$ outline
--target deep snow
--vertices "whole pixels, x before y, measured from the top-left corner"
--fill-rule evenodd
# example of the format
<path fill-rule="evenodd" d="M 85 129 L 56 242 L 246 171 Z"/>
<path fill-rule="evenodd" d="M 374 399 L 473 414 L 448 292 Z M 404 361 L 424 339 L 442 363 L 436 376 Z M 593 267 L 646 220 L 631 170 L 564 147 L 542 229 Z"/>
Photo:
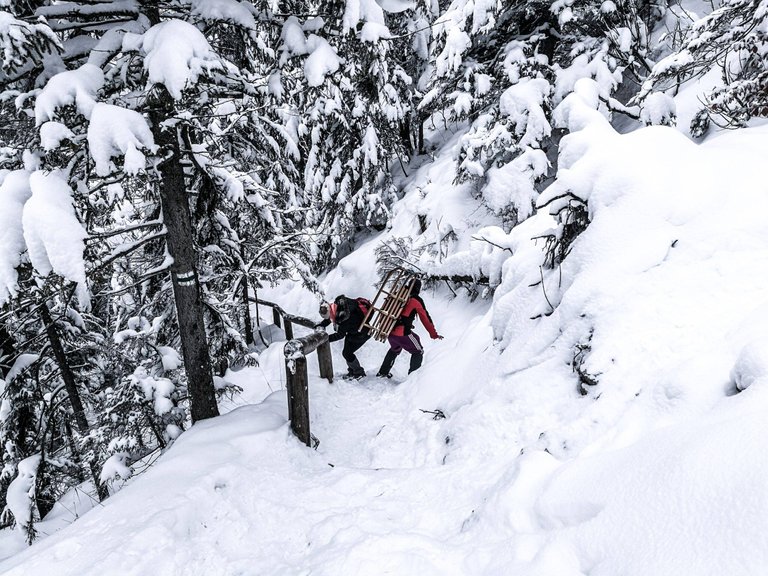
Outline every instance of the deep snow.
<path fill-rule="evenodd" d="M 245 392 L 228 403 L 224 416 L 195 425 L 149 468 L 107 501 L 73 523 L 0 564 L 1 574 L 118 575 L 449 575 L 631 576 L 764 574 L 768 566 L 765 439 L 768 435 L 768 342 L 763 335 L 768 318 L 768 189 L 761 165 L 768 152 L 768 125 L 715 135 L 700 145 L 671 128 L 644 128 L 620 136 L 589 107 L 591 89 L 585 83 L 559 112 L 574 132 L 565 139 L 558 180 L 541 201 L 567 188 L 588 199 L 591 222 L 560 269 L 542 271 L 542 243 L 531 239 L 554 225 L 545 209 L 510 233 L 494 232 L 510 250 L 493 302 L 456 297 L 442 287 L 424 294 L 443 341 L 430 341 L 419 327 L 427 352 L 423 368 L 407 378 L 407 358 L 397 360 L 394 380 L 322 381 L 310 359 L 312 432 L 321 442 L 315 451 L 292 438 L 287 425 L 282 348 L 279 341 L 260 354 L 260 366 L 228 374 Z M 495 217 L 478 208 L 468 189 L 450 185 L 456 134 L 446 137 L 435 156 L 403 181 L 405 195 L 395 208 L 393 228 L 384 234 L 417 235 L 419 214 L 434 222 L 423 238 L 453 229 L 458 237 L 455 250 L 471 250 L 470 235 L 479 228 L 494 230 Z M 323 280 L 326 295 L 373 296 L 374 251 L 383 236 L 363 243 Z M 315 317 L 318 300 L 295 285 L 265 291 L 262 296 L 298 314 Z M 600 381 L 582 396 L 572 364 L 579 347 L 584 350 L 582 368 Z M 362 364 L 373 374 L 387 347 L 372 341 L 361 350 Z M 59 529 L 67 512 L 57 508 L 55 518 L 39 525 L 42 531 Z M 8 555 L 20 547 L 20 534 L 5 534 L 4 549 Z M 339 344 L 333 344 L 336 373 L 344 371 Z"/>

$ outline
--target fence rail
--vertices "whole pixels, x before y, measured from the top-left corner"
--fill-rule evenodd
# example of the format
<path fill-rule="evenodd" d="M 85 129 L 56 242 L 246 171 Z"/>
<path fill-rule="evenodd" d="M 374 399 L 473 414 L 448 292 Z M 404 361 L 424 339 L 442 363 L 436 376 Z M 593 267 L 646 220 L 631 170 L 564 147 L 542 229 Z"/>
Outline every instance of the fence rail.
<path fill-rule="evenodd" d="M 294 338 L 293 329 L 294 324 L 315 330 L 315 322 L 309 319 L 287 313 L 277 304 L 255 298 L 249 299 L 258 305 L 264 305 L 272 308 L 274 324 L 284 329 L 287 341 L 284 348 L 287 390 L 288 415 L 293 433 L 307 446 L 311 446 L 313 437 L 310 430 L 307 356 L 313 352 L 317 353 L 320 376 L 331 382 L 333 381 L 333 368 L 332 357 L 328 334 L 323 330 L 318 330 L 299 338 Z"/>

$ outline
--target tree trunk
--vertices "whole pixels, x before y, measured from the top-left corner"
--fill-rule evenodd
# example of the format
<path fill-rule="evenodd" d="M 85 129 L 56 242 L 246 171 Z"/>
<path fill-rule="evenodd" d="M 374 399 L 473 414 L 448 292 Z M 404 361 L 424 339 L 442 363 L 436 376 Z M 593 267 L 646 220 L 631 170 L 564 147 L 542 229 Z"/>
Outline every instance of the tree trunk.
<path fill-rule="evenodd" d="M 5 377 L 10 369 L 13 365 L 18 355 L 15 345 L 15 341 L 12 335 L 8 331 L 5 326 L 0 325 L 0 377 Z"/>
<path fill-rule="evenodd" d="M 40 314 L 57 364 L 73 411 L 76 429 L 83 436 L 87 436 L 89 432 L 89 426 L 84 407 L 77 387 L 75 375 L 70 366 L 62 343 L 51 316 L 47 303 L 43 302 L 40 308 Z M 99 482 L 99 475 L 95 463 L 89 461 L 87 464 L 90 470 L 100 502 L 108 497 L 108 491 L 105 485 Z M 72 448 L 74 460 L 81 460 L 74 443 Z"/>
<path fill-rule="evenodd" d="M 426 117 L 422 116 L 424 115 L 420 113 L 418 115 L 418 124 L 417 147 L 417 153 L 421 155 L 426 154 L 425 142 L 424 139 L 424 122 L 426 121 Z"/>
<path fill-rule="evenodd" d="M 246 270 L 243 271 L 242 286 L 242 294 L 244 310 L 244 316 L 243 318 L 246 344 L 250 346 L 254 344 L 253 327 L 250 314 L 250 301 L 248 275 Z M 241 245 L 240 255 L 244 258 L 245 252 Z"/>
<path fill-rule="evenodd" d="M 411 117 L 406 117 L 408 118 L 402 120 L 399 124 L 399 130 L 401 142 L 404 147 L 408 152 L 409 156 L 414 150 L 414 146 L 411 140 Z"/>
<path fill-rule="evenodd" d="M 75 424 L 79 433 L 85 435 L 88 433 L 89 427 L 85 412 L 76 383 L 75 376 L 67 360 L 64 349 L 46 303 L 43 303 L 40 309 L 40 314 L 45 326 L 46 332 L 64 384 L 68 396 L 73 410 L 75 420 Z"/>
<path fill-rule="evenodd" d="M 172 116 L 172 98 L 163 85 L 155 85 L 149 114 L 155 141 L 169 157 L 160 163 L 159 170 L 161 178 L 160 195 L 164 222 L 167 230 L 168 252 L 174 261 L 171 267 L 171 274 L 178 322 L 189 392 L 191 417 L 194 422 L 219 415 L 215 394 L 212 370 L 204 324 L 203 305 L 195 264 L 195 253 L 193 243 L 193 230 L 180 153 L 178 136 L 175 128 L 162 128 L 161 124 Z"/>

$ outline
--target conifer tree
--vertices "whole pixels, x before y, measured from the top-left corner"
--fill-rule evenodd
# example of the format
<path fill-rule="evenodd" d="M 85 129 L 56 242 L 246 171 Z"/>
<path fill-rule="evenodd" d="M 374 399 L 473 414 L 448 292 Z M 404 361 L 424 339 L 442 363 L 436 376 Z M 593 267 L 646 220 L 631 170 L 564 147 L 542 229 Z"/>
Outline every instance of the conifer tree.
<path fill-rule="evenodd" d="M 745 0 L 727 0 L 709 14 L 691 25 L 679 50 L 660 61 L 644 84 L 640 98 L 650 98 L 654 91 L 665 91 L 676 88 L 691 78 L 700 76 L 714 68 L 720 68 L 723 84 L 713 90 L 706 98 L 704 106 L 692 121 L 691 132 L 696 136 L 701 136 L 708 130 L 711 120 L 723 127 L 743 127 L 750 118 L 768 116 L 768 39 L 765 29 L 768 13 L 764 2 Z"/>
<path fill-rule="evenodd" d="M 29 325 L 29 336 L 19 347 L 35 354 L 46 379 L 14 377 L 5 394 L 18 418 L 7 418 L 4 429 L 20 448 L 6 454 L 12 465 L 43 449 L 49 437 L 68 438 L 70 452 L 81 455 L 100 486 L 96 466 L 109 456 L 129 463 L 176 436 L 184 424 L 186 403 L 194 421 L 217 414 L 211 352 L 224 357 L 232 340 L 241 352 L 245 349 L 231 307 L 232 287 L 243 279 L 253 282 L 261 264 L 256 258 L 270 242 L 303 261 L 302 238 L 282 231 L 283 221 L 291 222 L 293 204 L 273 205 L 281 190 L 266 188 L 265 182 L 296 188 L 280 162 L 255 167 L 246 161 L 278 146 L 275 137 L 259 138 L 261 129 L 289 141 L 288 130 L 260 112 L 262 91 L 267 82 L 259 65 L 239 68 L 213 49 L 214 43 L 228 56 L 244 62 L 243 45 L 260 45 L 253 10 L 234 1 L 223 18 L 210 3 L 42 3 L 14 5 L 15 13 L 1 15 L 30 38 L 7 47 L 0 82 L 5 97 L 14 96 L 21 113 L 34 117 L 33 137 L 13 143 L 31 160 L 24 165 L 20 154 L 6 156 L 6 166 L 17 170 L 5 194 L 15 202 L 2 257 L 2 306 L 8 327 L 21 320 Z M 46 479 L 55 493 L 82 476 L 70 470 L 68 479 Z M 66 391 L 67 403 L 45 404 L 50 389 Z M 41 458 L 36 479 L 48 478 L 53 460 Z M 95 320 L 74 328 L 61 322 L 88 314 Z M 50 205 L 56 206 L 66 226 L 52 227 Z M 50 425 L 26 432 L 23 423 L 33 418 Z M 64 360 L 83 355 L 86 361 L 73 372 Z M 176 352 L 182 352 L 186 369 L 180 372 Z M 23 382 L 36 384 L 32 395 Z M 17 306 L 22 292 L 26 308 Z M 17 186 L 20 177 L 31 184 Z"/>

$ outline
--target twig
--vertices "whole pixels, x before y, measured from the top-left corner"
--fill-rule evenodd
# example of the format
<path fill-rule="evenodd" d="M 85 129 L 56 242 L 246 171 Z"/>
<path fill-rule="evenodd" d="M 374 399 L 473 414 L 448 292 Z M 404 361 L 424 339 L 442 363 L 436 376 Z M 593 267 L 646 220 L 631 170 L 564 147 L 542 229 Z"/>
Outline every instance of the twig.
<path fill-rule="evenodd" d="M 543 275 L 543 270 L 542 266 L 539 266 L 541 279 L 542 292 L 547 303 L 550 307 L 551 308 L 551 312 L 554 312 L 555 309 L 550 302 L 546 293 Z"/>
<path fill-rule="evenodd" d="M 438 409 L 434 411 L 419 409 L 423 413 L 433 414 L 433 420 L 438 420 L 447 418 L 446 417 L 446 416 L 442 410 Z"/>

